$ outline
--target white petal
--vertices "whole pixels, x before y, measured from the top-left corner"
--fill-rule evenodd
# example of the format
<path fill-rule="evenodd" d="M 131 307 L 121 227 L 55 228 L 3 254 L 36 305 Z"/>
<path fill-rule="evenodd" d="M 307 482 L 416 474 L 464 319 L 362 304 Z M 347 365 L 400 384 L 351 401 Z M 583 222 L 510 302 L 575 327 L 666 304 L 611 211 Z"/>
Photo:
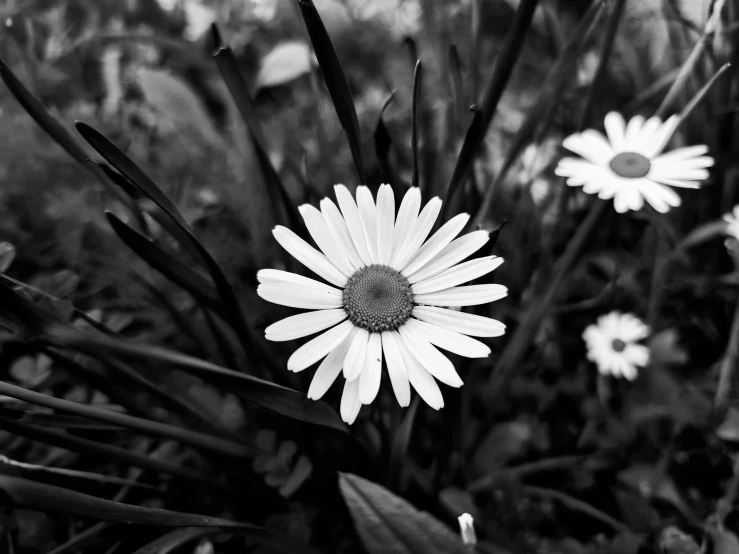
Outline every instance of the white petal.
<path fill-rule="evenodd" d="M 282 283 L 267 283 L 265 284 L 260 284 L 257 289 L 257 294 L 266 301 L 285 306 L 304 309 L 323 310 L 339 308 L 343 306 L 343 301 L 340 290 L 338 295 L 332 292 L 322 291 L 297 285 Z"/>
<path fill-rule="evenodd" d="M 318 209 L 308 204 L 303 204 L 299 209 L 308 230 L 311 236 L 323 253 L 334 266 L 347 277 L 351 276 L 355 270 L 349 261 L 348 257 L 344 256 L 338 246 L 337 241 L 327 226 L 322 214 Z"/>
<path fill-rule="evenodd" d="M 710 174 L 708 170 L 703 168 L 697 169 L 686 169 L 677 167 L 673 169 L 662 168 L 651 171 L 647 177 L 653 179 L 669 179 L 683 181 L 702 181 L 708 178 Z"/>
<path fill-rule="evenodd" d="M 405 364 L 409 380 L 411 384 L 421 397 L 431 408 L 438 410 L 444 406 L 443 397 L 438 385 L 433 377 L 426 369 L 422 367 L 418 361 L 410 352 L 401 336 L 398 341 L 398 345 Z"/>
<path fill-rule="evenodd" d="M 361 407 L 361 403 L 359 397 L 359 384 L 357 380 L 345 382 L 340 407 L 340 411 L 342 418 L 342 420 L 348 424 L 352 424 L 355 420 L 359 410 L 357 406 Z"/>
<path fill-rule="evenodd" d="M 377 199 L 377 254 L 379 263 L 385 265 L 389 265 L 392 254 L 395 219 L 395 204 L 393 192 L 391 186 L 387 184 L 382 184 L 379 189 Z"/>
<path fill-rule="evenodd" d="M 349 381 L 356 379 L 361 373 L 365 363 L 368 342 L 369 340 L 369 331 L 359 328 L 343 362 L 343 368 L 344 378 Z"/>
<path fill-rule="evenodd" d="M 670 160 L 669 158 L 665 161 L 662 156 L 661 156 L 651 161 L 651 165 L 655 170 L 664 168 L 675 169 L 705 169 L 711 167 L 715 164 L 715 160 L 710 156 L 701 156 L 686 158 L 687 159 Z"/>
<path fill-rule="evenodd" d="M 483 343 L 477 340 L 457 332 L 442 328 L 432 324 L 414 319 L 409 319 L 405 326 L 438 347 L 465 357 L 474 358 L 481 358 L 488 357 L 491 351 L 489 347 Z"/>
<path fill-rule="evenodd" d="M 405 194 L 399 210 L 394 229 L 393 238 L 393 249 L 391 259 L 392 260 L 406 239 L 409 230 L 413 225 L 418 217 L 421 201 L 421 195 L 419 187 L 411 187 Z"/>
<path fill-rule="evenodd" d="M 605 118 L 604 125 L 609 141 L 615 152 L 620 152 L 623 150 L 625 127 L 625 122 L 623 116 L 617 112 L 609 112 Z"/>
<path fill-rule="evenodd" d="M 349 261 L 356 270 L 360 269 L 366 265 L 362 260 L 357 251 L 346 223 L 341 213 L 334 203 L 329 198 L 324 198 L 320 203 L 322 213 L 326 224 L 337 241 L 337 244 L 341 252 Z"/>
<path fill-rule="evenodd" d="M 632 151 L 633 146 L 638 140 L 643 123 L 644 125 L 645 118 L 640 115 L 636 115 L 627 123 L 625 131 L 624 145 L 623 147 L 625 151 Z"/>
<path fill-rule="evenodd" d="M 353 326 L 349 320 L 344 322 L 332 328 L 300 347 L 292 354 L 288 360 L 287 365 L 288 370 L 298 372 L 303 370 L 325 357 L 330 351 L 339 346 L 351 331 Z"/>
<path fill-rule="evenodd" d="M 430 306 L 416 306 L 413 310 L 412 315 L 416 318 L 453 331 L 467 335 L 482 337 L 496 337 L 504 334 L 506 327 L 503 323 L 491 318 L 463 312 Z"/>
<path fill-rule="evenodd" d="M 358 208 L 352 195 L 344 185 L 336 185 L 334 188 L 338 202 L 353 243 L 360 257 L 366 266 L 373 263 L 370 257 Z"/>
<path fill-rule="evenodd" d="M 565 138 L 562 144 L 567 149 L 579 155 L 589 161 L 596 164 L 603 165 L 607 164 L 613 156 L 612 150 L 605 139 L 601 136 L 601 140 L 591 141 L 592 136 L 589 134 L 586 139 L 585 133 L 576 133 Z M 592 131 L 597 135 L 600 133 Z"/>
<path fill-rule="evenodd" d="M 337 293 L 341 294 L 341 290 L 316 280 L 295 273 L 274 269 L 262 269 L 257 272 L 257 278 L 259 283 L 266 284 L 290 284 L 317 290 Z"/>
<path fill-rule="evenodd" d="M 443 225 L 417 252 L 406 266 L 398 265 L 405 276 L 410 275 L 420 269 L 431 260 L 460 233 L 469 220 L 469 214 L 464 213 L 456 216 Z"/>
<path fill-rule="evenodd" d="M 423 267 L 408 277 L 410 283 L 413 284 L 423 281 L 438 274 L 471 255 L 482 247 L 489 239 L 490 232 L 483 230 L 478 230 L 456 239 L 446 246 L 442 251 Z"/>
<path fill-rule="evenodd" d="M 423 243 L 431 230 L 440 211 L 442 202 L 437 196 L 430 200 L 423 209 L 418 217 L 409 230 L 405 239 L 402 244 L 398 244 L 399 247 L 394 254 L 390 266 L 396 269 L 402 269 L 416 253 Z"/>
<path fill-rule="evenodd" d="M 329 353 L 319 366 L 311 382 L 307 396 L 309 399 L 318 400 L 325 394 L 341 372 L 344 359 L 357 330 L 355 326 L 341 344 Z"/>
<path fill-rule="evenodd" d="M 364 186 L 358 186 L 356 192 L 357 204 L 366 244 L 367 244 L 369 255 L 373 263 L 378 263 L 377 246 L 377 213 L 374 201 L 368 187 Z"/>
<path fill-rule="evenodd" d="M 343 287 L 346 283 L 347 277 L 343 274 L 330 262 L 326 256 L 315 249 L 289 229 L 282 226 L 278 226 L 273 230 L 273 234 L 280 245 L 301 263 L 320 276 L 329 282 L 338 286 Z"/>
<path fill-rule="evenodd" d="M 680 117 L 677 115 L 673 115 L 664 122 L 659 129 L 655 132 L 654 137 L 650 143 L 645 145 L 642 150 L 643 155 L 650 159 L 660 153 L 666 147 L 673 135 L 680 121 Z"/>
<path fill-rule="evenodd" d="M 422 294 L 434 292 L 450 288 L 463 283 L 476 279 L 493 271 L 503 263 L 505 259 L 494 256 L 489 256 L 489 257 L 474 259 L 450 268 L 440 274 L 419 283 L 412 285 L 412 291 L 416 294 Z"/>
<path fill-rule="evenodd" d="M 382 341 L 382 346 L 388 372 L 395 395 L 398 402 L 401 407 L 407 407 L 410 402 L 410 384 L 405 364 L 397 342 L 402 340 L 396 331 L 385 331 L 381 333 Z"/>
<path fill-rule="evenodd" d="M 455 287 L 432 293 L 416 295 L 414 301 L 418 304 L 441 306 L 468 306 L 482 304 L 494 301 L 502 298 L 507 295 L 507 287 L 496 284 L 485 284 L 481 285 L 473 285 L 469 286 Z"/>
<path fill-rule="evenodd" d="M 695 145 L 686 147 L 679 148 L 663 154 L 656 158 L 655 163 L 660 164 L 666 163 L 671 164 L 678 162 L 682 163 L 683 162 L 695 158 L 704 156 L 708 151 L 708 147 L 705 145 Z"/>
<path fill-rule="evenodd" d="M 699 189 L 701 185 L 699 182 L 693 181 L 687 181 L 675 179 L 658 178 L 650 176 L 649 179 L 661 184 L 679 188 Z"/>
<path fill-rule="evenodd" d="M 265 331 L 265 336 L 267 340 L 274 341 L 285 341 L 292 340 L 317 333 L 339 323 L 347 318 L 347 313 L 342 309 L 330 309 L 303 313 L 283 319 L 267 327 Z"/>
<path fill-rule="evenodd" d="M 370 333 L 366 354 L 365 364 L 361 374 L 358 380 L 359 384 L 359 392 L 361 403 L 366 405 L 372 403 L 376 397 L 379 391 L 381 381 L 382 355 L 382 345 L 380 333 Z"/>
<path fill-rule="evenodd" d="M 405 345 L 411 353 L 426 370 L 438 380 L 450 386 L 458 388 L 462 386 L 463 382 L 457 373 L 451 361 L 428 341 L 424 337 L 419 335 L 406 324 L 399 328 L 399 333 L 402 338 Z"/>
<path fill-rule="evenodd" d="M 661 129 L 661 120 L 657 117 L 650 117 L 643 125 L 638 136 L 630 147 L 630 151 L 642 154 L 649 153 L 651 150 L 650 145 L 654 143 L 655 134 Z"/>

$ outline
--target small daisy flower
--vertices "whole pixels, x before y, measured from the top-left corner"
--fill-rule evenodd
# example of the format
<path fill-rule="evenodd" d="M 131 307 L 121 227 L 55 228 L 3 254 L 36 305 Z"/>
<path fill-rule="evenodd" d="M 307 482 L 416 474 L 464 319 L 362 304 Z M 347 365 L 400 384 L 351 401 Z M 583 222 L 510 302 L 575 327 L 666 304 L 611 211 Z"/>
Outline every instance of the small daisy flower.
<path fill-rule="evenodd" d="M 726 234 L 732 237 L 737 240 L 739 240 L 739 204 L 733 208 L 733 209 L 731 214 L 727 214 L 723 216 L 723 220 L 727 223 L 726 229 L 725 230 Z"/>
<path fill-rule="evenodd" d="M 598 318 L 597 324 L 588 326 L 583 333 L 587 348 L 587 358 L 596 364 L 600 373 L 606 375 L 622 376 L 630 381 L 637 377 L 637 367 L 644 367 L 649 362 L 649 352 L 648 347 L 637 342 L 647 337 L 649 333 L 648 327 L 639 319 L 631 314 L 622 314 L 618 312 L 612 312 Z"/>
<path fill-rule="evenodd" d="M 681 148 L 662 154 L 680 120 L 676 114 L 663 122 L 656 116 L 646 120 L 638 114 L 627 123 L 619 113 L 611 112 L 605 118 L 606 139 L 600 132 L 590 129 L 568 136 L 562 145 L 582 158 L 566 157 L 561 160 L 555 170 L 556 175 L 567 177 L 568 186 L 582 186 L 585 193 L 598 195 L 602 199 L 613 198 L 615 210 L 620 213 L 642 209 L 645 199 L 657 212 L 666 213 L 670 208 L 680 206 L 680 197 L 669 187 L 688 188 L 698 188 L 700 183 L 709 176 L 708 168 L 714 164 L 713 158 L 705 155 L 708 151 L 707 145 L 699 145 Z"/>
<path fill-rule="evenodd" d="M 307 396 L 316 400 L 322 397 L 341 372 L 345 378 L 340 410 L 343 421 L 352 424 L 362 405 L 371 403 L 379 392 L 383 356 L 392 388 L 401 407 L 409 405 L 411 384 L 428 405 L 437 410 L 445 404 L 436 380 L 456 388 L 463 384 L 451 361 L 436 347 L 470 358 L 487 357 L 491 349 L 473 337 L 495 337 L 504 334 L 505 326 L 497 320 L 458 311 L 452 308 L 483 304 L 505 297 L 508 289 L 496 284 L 458 286 L 489 273 L 504 262 L 500 257 L 488 256 L 460 263 L 488 242 L 488 231 L 476 231 L 455 239 L 470 217 L 461 213 L 446 223 L 426 241 L 442 207 L 439 197 L 431 199 L 421 211 L 420 189 L 412 188 L 406 193 L 396 215 L 394 194 L 390 185 L 381 185 L 375 202 L 367 186 L 358 186 L 355 200 L 347 188 L 340 184 L 334 187 L 339 207 L 326 197 L 320 202 L 320 210 L 306 203 L 299 210 L 320 252 L 286 228 L 278 225 L 272 233 L 283 248 L 329 284 L 289 272 L 270 269 L 258 271 L 258 295 L 270 302 L 311 311 L 283 319 L 265 329 L 268 341 L 287 341 L 323 332 L 293 352 L 287 363 L 288 369 L 297 373 L 320 361 Z"/>

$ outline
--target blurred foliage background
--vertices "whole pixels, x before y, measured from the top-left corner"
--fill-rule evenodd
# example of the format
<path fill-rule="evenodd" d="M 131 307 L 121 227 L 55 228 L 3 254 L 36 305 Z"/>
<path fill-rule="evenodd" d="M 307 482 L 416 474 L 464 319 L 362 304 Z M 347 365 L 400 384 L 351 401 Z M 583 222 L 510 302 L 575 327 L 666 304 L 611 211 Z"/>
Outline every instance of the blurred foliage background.
<path fill-rule="evenodd" d="M 473 513 L 487 552 L 596 553 L 738 553 L 736 530 L 734 449 L 739 437 L 739 411 L 714 410 L 713 395 L 735 312 L 737 273 L 720 240 L 702 243 L 689 255 L 683 254 L 665 278 L 661 312 L 652 321 L 652 368 L 633 386 L 611 381 L 606 389 L 583 359 L 582 328 L 607 309 L 649 312 L 656 261 L 699 225 L 715 220 L 738 202 L 737 75 L 732 71 L 691 114 L 675 143 L 707 143 L 718 164 L 710 182 L 667 218 L 641 212 L 622 219 L 607 214 L 593 236 L 591 248 L 578 259 L 504 393 L 490 382 L 491 363 L 468 366 L 467 384 L 439 414 L 418 406 L 403 413 L 387 396 L 352 430 L 371 457 L 363 462 L 321 430 L 299 439 L 288 423 L 243 406 L 236 394 L 178 370 L 149 377 L 257 448 L 246 460 L 204 460 L 189 448 L 117 433 L 115 442 L 156 458 L 186 463 L 240 488 L 241 503 L 219 489 L 173 491 L 133 470 L 95 461 L 60 447 L 24 440 L 6 429 L 0 435 L 3 475 L 43 474 L 10 461 L 117 476 L 158 488 L 157 492 L 125 488 L 128 503 L 255 522 L 302 545 L 280 550 L 221 531 L 210 540 L 191 535 L 180 552 L 298 552 L 309 543 L 323 552 L 360 552 L 362 547 L 336 487 L 335 469 L 363 474 L 452 526 L 461 512 Z M 173 202 L 224 271 L 246 313 L 264 365 L 255 375 L 305 392 L 311 376 L 282 371 L 290 351 L 264 342 L 262 329 L 289 311 L 263 303 L 254 293 L 258 268 L 291 268 L 270 233 L 291 216 L 262 172 L 255 146 L 213 59 L 212 23 L 235 54 L 256 107 L 268 156 L 293 204 L 316 203 L 337 184 L 359 185 L 349 146 L 323 82 L 297 2 L 289 0 L 1 0 L 0 55 L 25 86 L 72 134 L 77 119 L 103 132 L 146 171 Z M 494 251 L 507 259 L 494 277 L 511 291 L 492 313 L 515 330 L 584 213 L 585 196 L 568 193 L 553 172 L 565 136 L 585 126 L 598 127 L 607 111 L 653 114 L 686 61 L 692 68 L 674 103 L 683 107 L 724 62 L 737 61 L 737 4 L 720 3 L 719 30 L 703 33 L 714 3 L 707 0 L 627 0 L 606 66 L 601 72 L 603 36 L 616 1 L 606 3 L 586 37 L 581 22 L 595 12 L 591 0 L 540 0 L 512 74 L 466 179 L 449 212 L 468 211 L 491 231 L 506 221 Z M 38 299 L 82 330 L 99 323 L 136 342 L 166 346 L 231 368 L 235 339 L 194 300 L 121 245 L 104 214 L 107 208 L 126 221 L 126 207 L 36 125 L 6 87 L 0 87 L 0 266 L 13 279 L 27 283 Z M 425 199 L 445 195 L 468 127 L 519 8 L 519 0 L 318 0 L 314 2 L 342 63 L 356 108 L 369 187 L 388 181 L 400 193 L 412 183 L 411 100 L 415 60 L 423 61 L 419 121 L 420 179 Z M 3 512 L 0 531 L 10 552 L 133 552 L 162 534 L 158 529 L 133 537 L 119 524 L 99 529 L 88 519 L 9 509 Z M 121 413 L 121 402 L 65 370 L 62 362 L 22 342 L 0 350 L 2 381 Z M 113 498 L 111 482 L 81 488 L 73 475 L 46 475 L 46 481 Z M 86 427 L 75 419 L 64 432 L 105 441 L 110 429 Z M 152 218 L 147 219 L 150 236 L 173 248 L 174 243 Z M 556 66 L 572 39 L 581 39 L 577 55 Z M 545 87 L 553 67 L 563 69 L 556 93 Z M 3 396 L 3 415 L 29 406 Z M 541 120 L 528 121 L 542 97 L 546 100 Z M 339 395 L 334 389 L 326 399 L 336 407 Z M 510 333 L 493 347 L 498 355 Z M 489 194 L 484 214 L 477 209 Z"/>

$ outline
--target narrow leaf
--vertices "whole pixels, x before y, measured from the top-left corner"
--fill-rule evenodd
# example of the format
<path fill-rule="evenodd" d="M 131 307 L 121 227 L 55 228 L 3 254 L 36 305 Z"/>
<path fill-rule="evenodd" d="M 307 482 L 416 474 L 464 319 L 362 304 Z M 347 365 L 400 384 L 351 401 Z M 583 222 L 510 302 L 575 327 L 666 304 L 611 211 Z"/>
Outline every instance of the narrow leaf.
<path fill-rule="evenodd" d="M 410 504 L 379 485 L 349 473 L 339 473 L 340 491 L 348 507 L 364 546 L 369 554 L 463 554 L 468 551 L 458 536 L 453 533 L 442 523 L 429 514 L 418 510 Z"/>
<path fill-rule="evenodd" d="M 249 340 L 250 332 L 236 295 L 220 267 L 215 260 L 195 236 L 182 216 L 171 202 L 149 177 L 125 154 L 99 132 L 84 123 L 76 122 L 77 129 L 90 144 L 133 184 L 168 215 L 178 227 L 173 236 L 191 255 L 209 271 L 217 288 L 230 322 L 239 337 L 246 352 L 254 359 L 253 349 Z"/>
<path fill-rule="evenodd" d="M 102 134 L 90 126 L 77 120 L 75 126 L 83 138 L 117 170 L 165 211 L 171 218 L 175 220 L 184 228 L 189 230 L 189 225 L 173 203 L 144 171 L 120 149 Z"/>
<path fill-rule="evenodd" d="M 169 532 L 165 534 L 144 546 L 136 550 L 133 554 L 168 554 L 179 547 L 187 543 L 200 538 L 220 532 L 219 528 L 205 528 L 188 527 Z"/>
<path fill-rule="evenodd" d="M 358 174 L 360 183 L 366 183 L 366 177 L 361 149 L 362 144 L 358 120 L 348 83 L 340 62 L 326 29 L 314 5 L 311 0 L 297 0 L 302 15 L 319 65 L 341 125 L 347 135 L 352 155 Z"/>
<path fill-rule="evenodd" d="M 238 458 L 248 458 L 252 453 L 253 449 L 242 444 L 236 442 L 174 426 L 114 412 L 91 406 L 56 398 L 51 396 L 35 392 L 0 381 L 0 394 L 63 412 L 81 416 L 100 421 L 117 425 L 151 435 L 174 440 L 196 447 Z"/>
<path fill-rule="evenodd" d="M 306 395 L 297 391 L 189 356 L 163 348 L 126 342 L 103 337 L 97 337 L 81 333 L 72 328 L 59 326 L 51 331 L 51 337 L 61 345 L 76 348 L 93 356 L 117 355 L 150 362 L 155 361 L 171 364 L 189 372 L 206 377 L 211 380 L 219 382 L 252 403 L 294 419 L 328 427 L 345 432 L 346 428 L 334 410 L 326 402 L 309 400 Z"/>
<path fill-rule="evenodd" d="M 290 223 L 291 228 L 307 239 L 303 221 L 282 180 L 270 161 L 261 126 L 256 109 L 243 76 L 239 69 L 237 59 L 229 46 L 223 43 L 217 27 L 214 23 L 211 27 L 212 40 L 216 46 L 213 57 L 223 79 L 246 126 L 252 140 L 263 177 L 267 186 L 277 191 Z"/>
<path fill-rule="evenodd" d="M 188 468 L 160 460 L 152 456 L 144 455 L 127 448 L 122 448 L 105 443 L 101 443 L 58 431 L 13 420 L 0 416 L 0 429 L 25 438 L 61 448 L 99 459 L 133 466 L 178 477 L 189 481 L 195 484 L 202 484 L 212 489 L 222 487 L 220 483 L 210 476 Z"/>
<path fill-rule="evenodd" d="M 114 231 L 125 244 L 143 260 L 170 280 L 191 294 L 198 300 L 208 305 L 219 313 L 223 312 L 218 299 L 218 294 L 213 285 L 205 279 L 202 275 L 161 248 L 153 241 L 130 227 L 111 212 L 106 211 L 106 216 Z"/>
<path fill-rule="evenodd" d="M 406 457 L 413 429 L 417 416 L 419 401 L 419 397 L 415 397 L 406 413 L 404 418 L 401 424 L 396 431 L 392 442 L 388 467 L 388 477 L 398 483 L 402 483 Z"/>
<path fill-rule="evenodd" d="M 80 163 L 84 163 L 88 156 L 84 149 L 76 141 L 68 130 L 55 118 L 51 115 L 41 103 L 21 82 L 5 62 L 0 57 L 0 75 L 8 88 L 24 109 L 50 137 L 68 152 L 70 156 Z"/>
<path fill-rule="evenodd" d="M 442 222 L 446 221 L 451 201 L 472 165 L 473 160 L 479 143 L 481 139 L 482 125 L 482 113 L 476 105 L 471 105 L 470 110 L 473 114 L 473 118 L 467 131 L 458 157 L 449 183 L 443 205 Z"/>
<path fill-rule="evenodd" d="M 5 496 L 8 503 L 14 508 L 35 510 L 78 517 L 87 517 L 99 520 L 131 524 L 176 527 L 184 526 L 197 527 L 215 527 L 247 529 L 260 533 L 265 531 L 257 526 L 214 517 L 125 504 L 92 496 L 67 489 L 12 476 L 0 475 L 0 490 Z"/>
<path fill-rule="evenodd" d="M 414 72 L 411 113 L 412 120 L 411 139 L 412 159 L 413 163 L 412 184 L 413 187 L 419 187 L 419 182 L 418 141 L 418 127 L 419 125 L 418 116 L 422 71 L 422 63 L 417 59 Z"/>

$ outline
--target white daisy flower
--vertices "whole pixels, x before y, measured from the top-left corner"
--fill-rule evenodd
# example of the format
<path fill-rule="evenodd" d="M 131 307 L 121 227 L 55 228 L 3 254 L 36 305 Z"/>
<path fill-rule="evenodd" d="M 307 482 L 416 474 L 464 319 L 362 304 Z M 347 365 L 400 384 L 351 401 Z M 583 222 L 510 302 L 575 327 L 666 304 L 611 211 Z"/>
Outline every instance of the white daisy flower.
<path fill-rule="evenodd" d="M 737 240 L 739 240 L 739 205 L 736 205 L 733 209 L 731 214 L 727 214 L 723 216 L 723 219 L 727 224 L 725 232 L 732 237 Z"/>
<path fill-rule="evenodd" d="M 339 207 L 326 197 L 320 202 L 320 210 L 306 204 L 299 209 L 319 252 L 287 228 L 278 225 L 272 233 L 283 248 L 329 284 L 284 271 L 269 269 L 258 271 L 258 293 L 264 300 L 287 306 L 312 310 L 277 322 L 266 329 L 267 340 L 286 341 L 324 332 L 297 349 L 288 360 L 288 369 L 297 373 L 322 360 L 309 388 L 308 398 L 320 399 L 342 371 L 345 380 L 340 409 L 343 421 L 352 424 L 362 405 L 373 402 L 380 388 L 383 354 L 392 387 L 401 407 L 410 404 L 410 384 L 433 409 L 440 409 L 444 403 L 436 380 L 455 388 L 464 384 L 450 361 L 437 347 L 469 358 L 487 357 L 491 349 L 473 337 L 493 337 L 503 335 L 506 326 L 496 320 L 447 308 L 483 304 L 505 297 L 508 289 L 498 284 L 460 285 L 488 274 L 504 262 L 500 257 L 488 256 L 460 263 L 488 242 L 488 231 L 476 231 L 455 239 L 470 217 L 461 213 L 447 222 L 426 241 L 442 206 L 439 198 L 432 198 L 421 211 L 420 189 L 412 188 L 406 193 L 396 216 L 394 195 L 390 185 L 381 185 L 375 202 L 367 186 L 358 186 L 355 200 L 344 185 L 334 187 Z"/>
<path fill-rule="evenodd" d="M 619 113 L 611 112 L 605 118 L 606 139 L 600 132 L 590 129 L 569 136 L 563 142 L 563 146 L 583 158 L 566 157 L 561 160 L 555 170 L 556 175 L 568 178 L 566 183 L 571 186 L 582 186 L 585 193 L 598 195 L 602 199 L 613 198 L 616 211 L 620 213 L 642 209 L 645 199 L 657 212 L 666 213 L 670 208 L 680 206 L 680 197 L 669 187 L 696 188 L 709 176 L 708 168 L 714 164 L 713 158 L 705 155 L 708 151 L 707 145 L 699 145 L 682 148 L 661 154 L 672 136 L 679 122 L 679 117 L 675 114 L 663 123 L 657 116 L 647 119 L 639 115 L 632 118 L 627 124 Z"/>
<path fill-rule="evenodd" d="M 637 367 L 644 367 L 649 362 L 649 350 L 646 346 L 636 343 L 649 335 L 649 328 L 639 319 L 631 314 L 622 314 L 618 312 L 612 312 L 598 318 L 597 324 L 588 326 L 583 333 L 587 348 L 587 358 L 596 364 L 600 373 L 606 375 L 622 376 L 630 381 L 637 377 Z"/>

